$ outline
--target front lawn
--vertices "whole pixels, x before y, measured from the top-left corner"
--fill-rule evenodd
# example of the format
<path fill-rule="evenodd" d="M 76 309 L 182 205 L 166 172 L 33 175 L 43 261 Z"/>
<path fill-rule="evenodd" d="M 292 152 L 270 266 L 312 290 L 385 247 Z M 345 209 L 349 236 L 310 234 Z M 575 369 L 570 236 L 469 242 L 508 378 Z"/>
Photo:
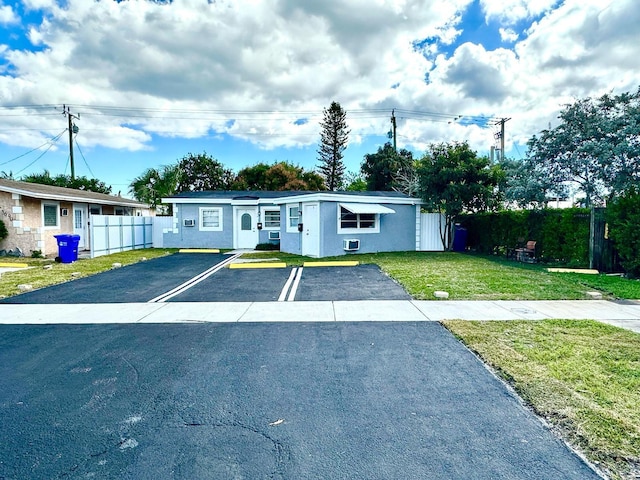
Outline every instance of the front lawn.
<path fill-rule="evenodd" d="M 635 479 L 640 477 L 640 334 L 592 321 L 545 320 L 541 321 L 478 322 L 462 321 L 447 321 L 442 323 L 475 352 L 515 389 L 523 400 L 548 421 L 560 435 L 584 453 L 590 460 L 609 472 L 616 479 Z"/>

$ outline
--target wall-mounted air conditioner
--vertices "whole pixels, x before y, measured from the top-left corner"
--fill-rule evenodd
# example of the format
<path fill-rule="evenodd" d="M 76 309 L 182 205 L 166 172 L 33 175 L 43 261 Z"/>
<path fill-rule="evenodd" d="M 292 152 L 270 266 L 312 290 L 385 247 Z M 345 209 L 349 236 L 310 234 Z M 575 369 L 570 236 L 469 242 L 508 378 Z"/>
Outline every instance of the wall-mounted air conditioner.
<path fill-rule="evenodd" d="M 193 219 L 184 219 L 183 224 L 186 227 L 194 227 L 195 225 L 195 220 Z"/>
<path fill-rule="evenodd" d="M 344 239 L 343 242 L 343 249 L 346 251 L 355 251 L 359 250 L 360 246 L 360 240 L 358 239 Z"/>
<path fill-rule="evenodd" d="M 278 231 L 269 231 L 268 234 L 268 239 L 271 240 L 280 240 L 280 232 Z"/>

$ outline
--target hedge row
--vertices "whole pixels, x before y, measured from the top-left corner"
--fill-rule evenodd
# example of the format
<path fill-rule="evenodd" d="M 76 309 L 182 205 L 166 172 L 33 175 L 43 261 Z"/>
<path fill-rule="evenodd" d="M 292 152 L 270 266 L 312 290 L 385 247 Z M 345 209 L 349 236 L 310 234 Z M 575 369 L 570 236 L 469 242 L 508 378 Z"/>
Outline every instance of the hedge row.
<path fill-rule="evenodd" d="M 590 210 L 574 208 L 572 209 L 556 209 L 503 211 L 495 213 L 483 213 L 464 215 L 458 218 L 460 225 L 467 229 L 467 246 L 470 250 L 487 254 L 505 255 L 511 249 L 522 246 L 531 240 L 536 241 L 536 256 L 539 260 L 551 263 L 560 263 L 569 266 L 584 267 L 589 265 Z"/>

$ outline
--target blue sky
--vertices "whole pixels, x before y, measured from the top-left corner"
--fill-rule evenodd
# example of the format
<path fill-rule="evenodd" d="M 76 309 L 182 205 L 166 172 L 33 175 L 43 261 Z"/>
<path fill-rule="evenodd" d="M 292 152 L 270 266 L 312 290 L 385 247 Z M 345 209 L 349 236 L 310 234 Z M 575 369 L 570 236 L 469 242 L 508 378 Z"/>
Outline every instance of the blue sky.
<path fill-rule="evenodd" d="M 174 0 L 170 3 L 147 0 L 0 0 L 0 170 L 17 176 L 49 170 L 53 174 L 70 172 L 67 124 L 61 108 L 66 105 L 79 116 L 74 148 L 76 174 L 99 178 L 126 196 L 129 183 L 147 168 L 176 163 L 183 155 L 205 151 L 235 171 L 258 162 L 289 161 L 309 169 L 315 168 L 322 110 L 336 100 L 345 108 L 351 133 L 344 160 L 349 171 L 357 171 L 365 154 L 375 152 L 388 138 L 391 113 L 395 108 L 398 127 L 398 145 L 420 156 L 431 142 L 467 141 L 483 155 L 495 144 L 496 119 L 510 118 L 506 125 L 506 156 L 522 158 L 528 138 L 555 123 L 562 105 L 582 97 L 636 90 L 640 61 L 635 49 L 640 42 L 640 10 L 634 0 L 451 0 L 444 2 L 409 0 L 326 0 L 317 3 L 292 0 Z"/>

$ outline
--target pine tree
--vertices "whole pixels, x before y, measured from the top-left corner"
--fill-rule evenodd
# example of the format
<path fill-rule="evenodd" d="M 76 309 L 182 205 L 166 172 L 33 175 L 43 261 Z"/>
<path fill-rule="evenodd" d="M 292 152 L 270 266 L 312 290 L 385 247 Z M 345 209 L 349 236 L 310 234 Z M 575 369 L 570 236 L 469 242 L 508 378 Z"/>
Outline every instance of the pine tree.
<path fill-rule="evenodd" d="M 330 107 L 323 110 L 323 119 L 320 123 L 322 129 L 319 149 L 317 150 L 319 163 L 318 167 L 319 173 L 324 179 L 327 190 L 337 190 L 342 186 L 345 169 L 343 161 L 343 152 L 346 148 L 348 140 L 349 131 L 346 122 L 346 113 L 338 102 L 332 102 Z"/>

